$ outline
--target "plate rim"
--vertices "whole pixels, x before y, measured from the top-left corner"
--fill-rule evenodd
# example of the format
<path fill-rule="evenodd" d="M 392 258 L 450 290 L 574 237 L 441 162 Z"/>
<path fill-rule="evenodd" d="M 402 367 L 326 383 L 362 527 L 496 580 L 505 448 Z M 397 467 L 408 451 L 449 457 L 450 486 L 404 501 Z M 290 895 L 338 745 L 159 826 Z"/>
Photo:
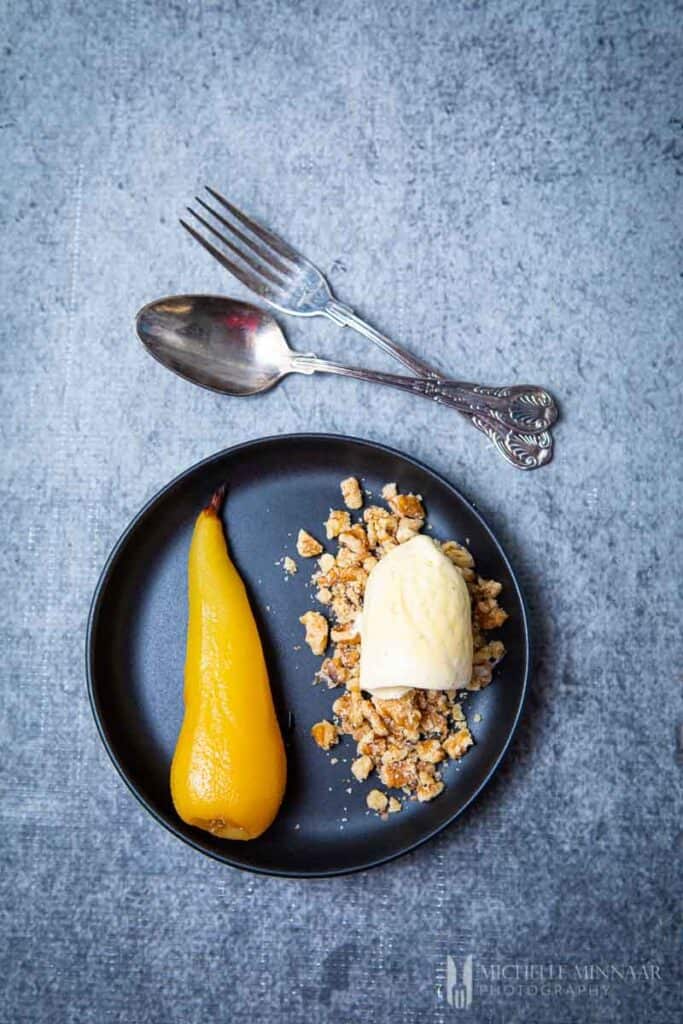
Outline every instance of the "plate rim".
<path fill-rule="evenodd" d="M 472 805 L 492 779 L 508 751 L 516 732 L 527 701 L 533 656 L 527 604 L 516 573 L 503 547 L 490 526 L 474 504 L 450 481 L 420 460 L 388 445 L 371 440 L 337 433 L 315 432 L 290 432 L 251 439 L 226 447 L 198 461 L 180 472 L 153 494 L 130 520 L 112 547 L 99 574 L 90 603 L 85 636 L 85 664 L 87 689 L 90 707 L 100 739 L 113 765 L 129 791 L 158 824 L 197 852 L 229 867 L 265 876 L 298 879 L 330 878 L 371 870 L 414 851 L 446 829 Z M 258 867 L 236 861 L 229 854 L 207 849 L 164 818 L 136 787 L 119 761 L 108 739 L 95 694 L 94 677 L 95 629 L 101 604 L 112 571 L 129 538 L 149 511 L 177 484 L 213 462 L 247 449 L 267 445 L 302 441 L 350 443 L 373 449 L 411 464 L 450 490 L 475 518 L 489 536 L 508 570 L 520 605 L 525 649 L 524 673 L 518 706 L 503 746 L 481 782 L 467 800 L 444 821 L 414 841 L 395 851 L 355 866 L 314 871 Z"/>

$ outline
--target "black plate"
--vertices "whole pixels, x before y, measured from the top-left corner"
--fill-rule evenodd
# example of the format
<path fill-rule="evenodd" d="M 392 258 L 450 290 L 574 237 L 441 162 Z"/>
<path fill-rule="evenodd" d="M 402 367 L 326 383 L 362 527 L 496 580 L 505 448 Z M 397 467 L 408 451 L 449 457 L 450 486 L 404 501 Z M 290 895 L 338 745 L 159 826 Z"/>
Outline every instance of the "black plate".
<path fill-rule="evenodd" d="M 325 876 L 373 867 L 416 847 L 446 826 L 471 802 L 492 775 L 511 739 L 523 705 L 529 668 L 528 624 L 519 585 L 500 545 L 474 508 L 447 482 L 415 460 L 378 444 L 331 435 L 289 435 L 250 442 L 219 453 L 188 469 L 157 494 L 134 519 L 108 558 L 94 595 L 87 633 L 87 668 L 90 699 L 102 740 L 124 781 L 152 815 L 171 832 L 199 850 L 231 865 L 265 873 L 290 876 Z M 476 744 L 461 761 L 445 768 L 446 791 L 431 803 L 406 802 L 403 811 L 383 821 L 366 810 L 365 795 L 373 783 L 348 782 L 354 745 L 348 736 L 328 755 L 317 748 L 308 734 L 312 723 L 331 715 L 331 704 L 338 692 L 311 684 L 319 662 L 303 643 L 299 616 L 315 603 L 308 585 L 312 564 L 296 556 L 295 539 L 301 525 L 320 537 L 330 506 L 340 506 L 339 480 L 356 474 L 375 496 L 388 480 L 423 496 L 434 537 L 468 541 L 481 574 L 503 582 L 502 600 L 510 616 L 499 635 L 509 650 L 488 689 L 467 697 L 468 718 Z M 225 510 L 231 552 L 248 587 L 261 630 L 276 703 L 288 745 L 288 786 L 283 806 L 274 824 L 261 838 L 246 843 L 221 840 L 184 824 L 175 813 L 169 792 L 169 767 L 180 724 L 186 621 L 186 560 L 194 519 L 215 488 L 227 480 L 229 487 Z M 299 573 L 288 580 L 277 561 L 289 552 L 297 558 Z M 477 710 L 484 716 L 478 724 L 472 720 Z"/>

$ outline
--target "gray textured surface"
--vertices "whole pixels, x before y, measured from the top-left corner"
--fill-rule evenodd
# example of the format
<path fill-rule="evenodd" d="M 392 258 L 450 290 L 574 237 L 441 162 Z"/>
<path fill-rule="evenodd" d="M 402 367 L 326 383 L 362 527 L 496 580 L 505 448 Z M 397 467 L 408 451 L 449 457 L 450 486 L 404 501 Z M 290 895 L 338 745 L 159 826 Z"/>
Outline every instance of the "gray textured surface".
<path fill-rule="evenodd" d="M 16 3 L 5 3 L 0 119 L 3 439 L 2 664 L 2 1021 L 185 1023 L 241 1015 L 255 1021 L 621 1021 L 678 1019 L 676 896 L 680 850 L 676 738 L 680 560 L 674 562 L 681 494 L 673 437 L 679 417 L 680 248 L 683 123 L 681 6 L 668 2 L 349 3 Z M 481 505 L 522 573 L 534 617 L 539 661 L 525 720 L 499 778 L 457 826 L 414 855 L 361 877 L 304 883 L 251 877 L 209 862 L 175 840 L 149 819 L 120 782 L 96 735 L 85 695 L 82 642 L 89 599 L 105 555 L 132 514 L 168 477 L 216 449 L 269 432 L 312 429 L 339 431 L 395 444 L 443 472 Z M 535 380 L 554 389 L 564 409 L 553 467 L 525 476 L 508 467 L 452 413 L 348 381 L 294 379 L 261 400 L 234 402 L 194 389 L 151 362 L 133 338 L 132 317 L 139 304 L 170 291 L 238 291 L 173 223 L 179 210 L 206 178 L 278 228 L 328 269 L 341 298 L 357 303 L 373 321 L 454 371 L 492 382 Z M 507 963 L 658 964 L 662 978 L 651 984 L 615 980 L 606 992 L 484 992 L 481 966 Z M 470 1011 L 453 1011 L 442 998 L 446 956 L 471 954 L 479 974 Z M 343 341 L 331 324 L 289 323 L 291 342 L 331 355 Z M 348 338 L 359 360 L 390 366 L 360 340 Z"/>

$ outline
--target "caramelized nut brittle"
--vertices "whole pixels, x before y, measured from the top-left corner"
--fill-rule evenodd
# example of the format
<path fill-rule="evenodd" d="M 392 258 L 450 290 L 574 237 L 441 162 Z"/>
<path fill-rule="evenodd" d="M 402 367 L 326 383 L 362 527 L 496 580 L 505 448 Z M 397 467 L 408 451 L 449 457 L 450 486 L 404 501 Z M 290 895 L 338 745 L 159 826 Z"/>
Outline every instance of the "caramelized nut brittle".
<path fill-rule="evenodd" d="M 465 726 L 456 732 L 449 735 L 443 742 L 442 746 L 449 758 L 453 759 L 457 759 L 463 756 L 467 749 L 473 745 L 473 740 L 468 728 Z"/>
<path fill-rule="evenodd" d="M 300 529 L 298 533 L 296 545 L 297 550 L 300 556 L 308 558 L 320 555 L 323 550 L 322 545 L 309 533 L 305 529 Z"/>
<path fill-rule="evenodd" d="M 386 810 L 388 803 L 388 797 L 379 790 L 373 789 L 367 794 L 366 801 L 368 808 L 381 813 Z"/>
<path fill-rule="evenodd" d="M 362 755 L 351 763 L 351 772 L 358 781 L 365 781 L 373 769 L 374 765 L 372 759 L 367 755 Z"/>
<path fill-rule="evenodd" d="M 320 748 L 327 751 L 339 742 L 339 735 L 337 727 L 332 723 L 324 719 L 316 724 L 311 728 L 311 734 L 314 740 Z"/>
<path fill-rule="evenodd" d="M 389 506 L 397 516 L 410 518 L 424 520 L 425 516 L 425 512 L 420 495 L 408 494 L 398 494 L 388 499 Z"/>
<path fill-rule="evenodd" d="M 344 685 L 347 690 L 333 702 L 336 725 L 318 722 L 316 742 L 334 743 L 344 734 L 352 738 L 358 755 L 351 765 L 352 776 L 364 782 L 375 770 L 383 786 L 401 791 L 422 802 L 434 799 L 445 787 L 437 766 L 463 756 L 473 743 L 462 707 L 452 692 L 410 689 L 401 698 L 386 700 L 361 695 L 359 674 L 361 642 L 356 626 L 370 572 L 391 549 L 417 535 L 424 526 L 424 509 L 420 495 L 399 493 L 396 484 L 386 484 L 381 493 L 390 510 L 373 504 L 364 509 L 361 522 L 353 523 L 347 510 L 331 510 L 325 526 L 328 539 L 337 539 L 337 554 L 323 553 L 316 539 L 302 531 L 317 547 L 318 569 L 313 575 L 319 602 L 330 607 L 332 626 L 330 637 L 334 649 L 323 662 L 316 678 L 332 688 Z M 440 546 L 464 578 L 471 598 L 474 656 L 469 689 L 476 690 L 490 683 L 494 667 L 506 653 L 502 641 L 488 639 L 488 631 L 502 625 L 507 616 L 498 603 L 501 584 L 477 575 L 472 554 L 456 541 L 447 541 Z M 307 626 L 307 642 L 324 654 L 327 644 L 328 622 L 320 613 L 308 612 L 300 619 Z M 373 789 L 368 796 L 368 805 L 384 818 L 402 808 L 400 800 Z M 362 508 L 362 494 L 356 478 L 347 478 L 341 486 L 347 508 Z M 325 724 L 335 730 L 334 735 L 324 728 Z"/>
<path fill-rule="evenodd" d="M 474 560 L 471 554 L 467 549 L 456 542 L 452 540 L 443 543 L 441 546 L 443 552 L 457 567 L 462 568 L 472 569 L 474 565 Z"/>
<path fill-rule="evenodd" d="M 350 477 L 340 482 L 340 487 L 343 498 L 347 508 L 354 510 L 360 509 L 363 503 L 363 499 L 361 489 L 356 477 Z"/>
<path fill-rule="evenodd" d="M 393 539 L 398 526 L 398 517 L 378 506 L 370 506 L 364 510 L 363 517 L 366 527 L 369 547 L 373 550 L 386 541 Z"/>
<path fill-rule="evenodd" d="M 323 655 L 328 645 L 328 638 L 329 628 L 327 619 L 319 612 L 310 610 L 300 617 L 299 621 L 304 625 L 306 632 L 305 637 L 305 641 L 315 655 Z"/>
<path fill-rule="evenodd" d="M 344 510 L 333 510 L 331 509 L 327 520 L 324 525 L 326 529 L 326 536 L 328 540 L 338 537 L 341 532 L 350 528 L 351 524 L 350 515 L 348 511 Z"/>

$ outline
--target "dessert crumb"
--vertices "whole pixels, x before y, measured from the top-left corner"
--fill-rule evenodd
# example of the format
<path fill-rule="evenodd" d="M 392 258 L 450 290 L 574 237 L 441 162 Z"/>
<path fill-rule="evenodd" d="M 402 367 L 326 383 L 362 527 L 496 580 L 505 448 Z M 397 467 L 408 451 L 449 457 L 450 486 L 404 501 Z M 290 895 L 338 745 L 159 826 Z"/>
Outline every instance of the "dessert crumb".
<path fill-rule="evenodd" d="M 373 789 L 367 794 L 366 802 L 369 809 L 380 813 L 384 811 L 388 804 L 388 797 L 378 789 Z"/>
<path fill-rule="evenodd" d="M 314 740 L 321 749 L 328 750 L 339 742 L 339 736 L 337 727 L 332 723 L 324 719 L 316 724 L 311 728 L 311 734 Z"/>
<path fill-rule="evenodd" d="M 341 481 L 340 487 L 344 501 L 348 509 L 357 510 L 363 506 L 363 499 L 362 494 L 358 480 L 354 477 L 349 477 Z"/>
<path fill-rule="evenodd" d="M 328 645 L 329 629 L 327 620 L 320 612 L 309 610 L 299 618 L 300 623 L 304 625 L 306 632 L 305 641 L 314 655 L 323 655 Z"/>
<path fill-rule="evenodd" d="M 306 558 L 315 557 L 321 554 L 323 550 L 322 544 L 318 541 L 309 533 L 305 529 L 300 529 L 298 533 L 296 545 L 297 551 L 300 556 Z"/>

